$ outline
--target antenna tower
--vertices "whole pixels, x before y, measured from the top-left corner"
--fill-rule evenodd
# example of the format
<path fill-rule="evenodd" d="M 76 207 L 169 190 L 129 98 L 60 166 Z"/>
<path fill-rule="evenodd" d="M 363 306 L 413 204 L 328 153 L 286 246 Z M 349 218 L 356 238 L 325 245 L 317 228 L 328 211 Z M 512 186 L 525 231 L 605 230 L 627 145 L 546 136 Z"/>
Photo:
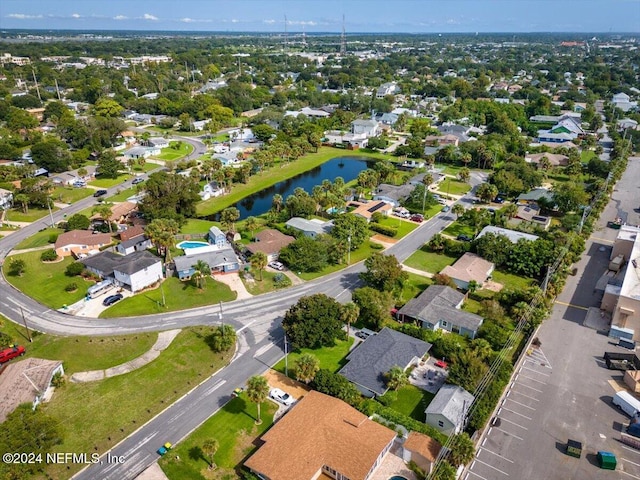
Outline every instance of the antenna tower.
<path fill-rule="evenodd" d="M 343 13 L 342 24 L 341 42 L 340 45 L 340 54 L 344 56 L 346 53 L 346 45 L 345 24 L 345 17 Z"/>

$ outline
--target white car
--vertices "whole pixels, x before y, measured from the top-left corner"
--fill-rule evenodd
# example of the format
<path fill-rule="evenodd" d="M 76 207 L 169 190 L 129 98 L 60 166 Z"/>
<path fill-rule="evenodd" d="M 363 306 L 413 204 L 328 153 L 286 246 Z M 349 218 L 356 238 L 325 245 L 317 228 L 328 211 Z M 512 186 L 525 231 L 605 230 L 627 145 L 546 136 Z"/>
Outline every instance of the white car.
<path fill-rule="evenodd" d="M 273 262 L 269 262 L 268 266 L 276 270 L 281 271 L 284 269 L 284 265 L 280 262 L 276 261 L 271 261 Z"/>
<path fill-rule="evenodd" d="M 296 402 L 296 399 L 287 393 L 277 388 L 272 388 L 269 394 L 270 398 L 271 398 L 284 405 L 289 406 Z"/>

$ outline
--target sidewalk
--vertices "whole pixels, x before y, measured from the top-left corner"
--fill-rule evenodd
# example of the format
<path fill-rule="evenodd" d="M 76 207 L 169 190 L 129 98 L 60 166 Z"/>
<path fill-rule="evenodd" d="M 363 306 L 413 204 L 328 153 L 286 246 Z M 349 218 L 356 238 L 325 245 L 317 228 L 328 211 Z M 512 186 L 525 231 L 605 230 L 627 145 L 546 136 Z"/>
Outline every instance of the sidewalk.
<path fill-rule="evenodd" d="M 429 278 L 432 278 L 434 274 L 414 268 L 402 264 L 402 269 L 405 271 Z"/>

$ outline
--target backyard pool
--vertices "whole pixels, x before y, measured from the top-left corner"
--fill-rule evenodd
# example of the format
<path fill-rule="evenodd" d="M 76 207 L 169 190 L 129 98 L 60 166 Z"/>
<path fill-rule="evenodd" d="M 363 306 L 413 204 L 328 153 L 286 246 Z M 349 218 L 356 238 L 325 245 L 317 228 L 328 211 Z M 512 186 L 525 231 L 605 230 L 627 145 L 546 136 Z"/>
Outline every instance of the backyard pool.
<path fill-rule="evenodd" d="M 404 476 L 396 475 L 391 477 L 390 476 L 389 480 L 407 480 Z"/>
<path fill-rule="evenodd" d="M 183 249 L 200 248 L 206 246 L 210 245 L 209 244 L 208 242 L 200 241 L 183 241 L 176 245 L 176 247 L 185 250 Z"/>

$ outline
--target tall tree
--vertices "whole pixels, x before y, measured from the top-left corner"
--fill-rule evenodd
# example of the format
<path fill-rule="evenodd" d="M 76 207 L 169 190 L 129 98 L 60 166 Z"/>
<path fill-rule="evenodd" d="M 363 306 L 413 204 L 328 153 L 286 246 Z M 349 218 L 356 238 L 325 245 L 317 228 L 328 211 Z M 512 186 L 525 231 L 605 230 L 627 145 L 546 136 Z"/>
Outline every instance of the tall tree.
<path fill-rule="evenodd" d="M 174 244 L 175 240 L 174 236 L 179 232 L 179 225 L 175 220 L 169 219 L 158 218 L 151 221 L 145 228 L 145 232 L 158 251 L 158 254 L 164 255 L 166 264 L 170 259 L 170 249 Z"/>
<path fill-rule="evenodd" d="M 404 370 L 400 366 L 396 365 L 391 367 L 389 371 L 385 373 L 384 377 L 388 388 L 392 390 L 397 390 L 408 383 L 408 376 Z"/>
<path fill-rule="evenodd" d="M 456 216 L 458 218 L 464 213 L 465 209 L 463 205 L 459 203 L 455 203 L 452 207 L 452 211 Z"/>
<path fill-rule="evenodd" d="M 240 213 L 238 209 L 234 207 L 228 207 L 221 212 L 220 221 L 223 226 L 230 232 L 235 232 L 235 222 L 240 218 Z"/>
<path fill-rule="evenodd" d="M 391 292 L 401 287 L 408 277 L 408 275 L 402 268 L 396 257 L 392 255 L 386 255 L 379 253 L 375 253 L 367 258 L 364 263 L 366 270 L 360 274 L 360 278 L 364 281 L 366 285 L 378 290 Z"/>
<path fill-rule="evenodd" d="M 475 445 L 467 433 L 463 432 L 455 435 L 451 438 L 449 457 L 451 464 L 455 466 L 460 465 L 465 465 L 472 461 L 475 455 Z"/>
<path fill-rule="evenodd" d="M 249 400 L 257 405 L 257 418 L 255 423 L 259 426 L 262 422 L 261 415 L 261 404 L 267 399 L 269 392 L 269 387 L 266 379 L 262 376 L 251 376 L 247 382 L 247 396 Z"/>
<path fill-rule="evenodd" d="M 112 223 L 110 219 L 112 215 L 112 209 L 111 211 L 112 204 L 103 204 L 105 203 L 96 205 L 92 210 L 92 213 L 98 214 L 100 218 L 103 222 L 107 223 L 110 233 L 112 233 Z"/>
<path fill-rule="evenodd" d="M 202 447 L 202 452 L 206 455 L 209 462 L 209 469 L 215 469 L 214 455 L 215 455 L 219 448 L 219 442 L 215 439 L 208 439 L 203 443 Z"/>
<path fill-rule="evenodd" d="M 259 226 L 258 219 L 254 216 L 249 216 L 245 221 L 245 228 L 249 230 L 251 234 L 251 240 L 253 240 L 254 236 L 254 232 L 258 227 Z"/>
<path fill-rule="evenodd" d="M 352 295 L 354 303 L 359 306 L 360 312 L 359 319 L 369 326 L 375 329 L 380 329 L 386 321 L 391 319 L 390 312 L 394 303 L 393 298 L 390 292 L 380 291 L 370 287 L 363 287 L 355 290 Z"/>
<path fill-rule="evenodd" d="M 350 214 L 344 214 L 337 217 L 334 221 L 334 226 L 330 234 L 333 237 L 343 242 L 350 244 L 352 250 L 357 249 L 368 237 L 368 223 L 364 218 Z"/>
<path fill-rule="evenodd" d="M 332 346 L 340 333 L 342 323 L 336 312 L 340 312 L 340 303 L 324 294 L 315 294 L 308 296 L 301 297 L 298 302 L 287 311 L 284 317 L 282 325 L 294 349 L 305 348 L 318 348 L 322 346 Z"/>
<path fill-rule="evenodd" d="M 296 380 L 300 381 L 306 384 L 310 383 L 315 377 L 320 368 L 320 363 L 317 357 L 310 353 L 303 353 L 298 357 L 294 363 L 294 369 Z"/>
<path fill-rule="evenodd" d="M 196 282 L 196 286 L 201 289 L 203 288 L 203 282 L 210 273 L 211 269 L 207 263 L 204 260 L 200 259 L 191 267 L 194 269 L 193 277 Z"/>
<path fill-rule="evenodd" d="M 260 272 L 260 281 L 264 280 L 263 279 L 263 272 L 268 263 L 268 259 L 266 254 L 262 252 L 257 252 L 251 255 L 250 262 L 252 267 Z"/>
<path fill-rule="evenodd" d="M 348 302 L 350 303 L 343 304 L 340 311 L 341 320 L 345 323 L 346 327 L 346 332 L 348 336 L 350 332 L 350 326 L 358 320 L 360 311 L 359 306 L 352 302 Z"/>
<path fill-rule="evenodd" d="M 139 204 L 139 209 L 149 221 L 162 218 L 180 221 L 186 218 L 194 217 L 196 213 L 195 207 L 200 198 L 198 194 L 200 190 L 198 183 L 191 178 L 162 171 L 151 174 L 145 185 L 146 194 Z"/>

